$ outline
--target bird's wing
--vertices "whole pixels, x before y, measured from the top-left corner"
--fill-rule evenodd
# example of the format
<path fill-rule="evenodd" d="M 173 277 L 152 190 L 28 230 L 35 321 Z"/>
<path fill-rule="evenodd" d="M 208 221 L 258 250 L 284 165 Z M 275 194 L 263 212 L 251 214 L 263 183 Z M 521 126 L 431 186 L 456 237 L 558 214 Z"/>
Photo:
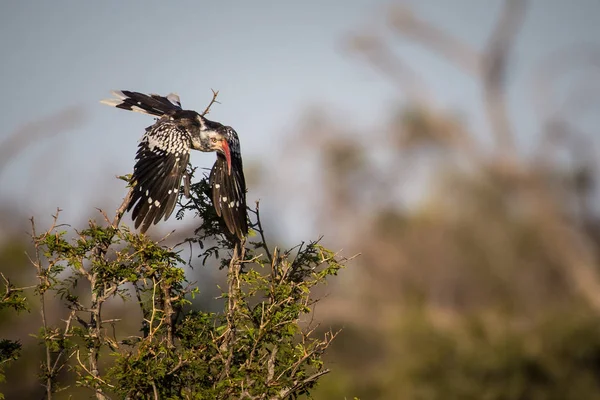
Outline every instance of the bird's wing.
<path fill-rule="evenodd" d="M 248 231 L 246 201 L 246 187 L 241 157 L 236 153 L 232 153 L 232 171 L 229 175 L 227 161 L 223 155 L 217 153 L 217 159 L 210 173 L 209 182 L 212 189 L 212 201 L 217 213 L 224 221 L 230 233 L 236 236 L 241 240 Z"/>
<path fill-rule="evenodd" d="M 141 232 L 144 233 L 152 223 L 156 224 L 163 216 L 165 220 L 170 216 L 174 209 L 180 188 L 182 177 L 185 173 L 189 158 L 191 140 L 189 135 L 186 131 L 170 121 L 163 118 L 151 127 L 147 128 L 146 133 L 139 145 L 137 153 L 133 176 L 134 187 L 131 201 L 128 205 L 127 211 L 133 210 L 132 216 L 136 229 L 141 225 Z"/>
<path fill-rule="evenodd" d="M 161 116 L 173 111 L 181 110 L 181 103 L 178 95 L 171 93 L 165 97 L 154 94 L 147 95 L 142 93 L 124 90 L 120 91 L 113 91 L 111 92 L 115 98 L 111 99 L 102 100 L 101 103 L 123 109 L 156 116 Z"/>

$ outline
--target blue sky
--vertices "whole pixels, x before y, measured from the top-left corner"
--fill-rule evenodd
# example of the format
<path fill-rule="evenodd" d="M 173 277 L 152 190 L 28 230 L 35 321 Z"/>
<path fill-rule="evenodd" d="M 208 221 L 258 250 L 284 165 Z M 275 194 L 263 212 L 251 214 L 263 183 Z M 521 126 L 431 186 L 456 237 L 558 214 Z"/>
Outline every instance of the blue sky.
<path fill-rule="evenodd" d="M 246 162 L 263 162 L 276 153 L 294 150 L 281 148 L 282 138 L 294 131 L 305 109 L 315 105 L 344 117 L 344 122 L 366 127 L 381 124 L 400 95 L 379 74 L 343 49 L 346 36 L 372 21 L 383 21 L 389 1 L 363 0 L 327 1 L 260 1 L 244 2 L 222 1 L 111 1 L 83 2 L 59 0 L 55 1 L 5 1 L 0 3 L 0 84 L 3 94 L 0 99 L 3 121 L 0 140 L 25 124 L 47 117 L 68 107 L 81 106 L 86 120 L 77 128 L 34 144 L 0 172 L 0 202 L 11 202 L 25 215 L 47 216 L 58 206 L 65 209 L 66 218 L 89 216 L 91 207 L 111 206 L 125 193 L 122 182 L 115 180 L 113 175 L 131 172 L 138 139 L 152 120 L 142 115 L 111 109 L 98 103 L 114 88 L 159 93 L 178 92 L 185 107 L 202 110 L 210 98 L 210 88 L 219 89 L 221 105 L 215 106 L 209 117 L 233 126 L 240 135 Z M 510 106 L 524 148 L 536 129 L 526 85 L 534 68 L 551 51 L 576 43 L 600 44 L 600 3 L 596 0 L 532 1 L 516 48 L 514 73 L 511 77 Z M 465 111 L 474 126 L 485 128 L 479 108 L 479 92 L 472 79 L 450 64 L 407 40 L 398 40 L 396 50 L 424 76 L 442 107 Z M 424 0 L 410 2 L 415 12 L 461 38 L 474 47 L 481 49 L 500 8 L 499 0 Z M 210 167 L 214 154 L 194 154 L 193 163 Z M 48 159 L 47 154 L 58 151 L 59 156 Z M 587 124 L 594 127 L 595 117 Z"/>

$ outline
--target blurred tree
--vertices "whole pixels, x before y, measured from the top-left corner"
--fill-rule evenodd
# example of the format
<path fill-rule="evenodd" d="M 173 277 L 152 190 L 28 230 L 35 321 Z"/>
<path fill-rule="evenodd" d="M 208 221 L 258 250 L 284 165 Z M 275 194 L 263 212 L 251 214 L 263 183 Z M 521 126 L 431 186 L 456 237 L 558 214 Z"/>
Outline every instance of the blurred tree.
<path fill-rule="evenodd" d="M 565 49 L 544 62 L 535 73 L 534 95 L 542 129 L 534 154 L 523 156 L 516 145 L 516 133 L 507 111 L 506 94 L 514 44 L 525 15 L 528 1 L 507 0 L 483 50 L 476 49 L 414 14 L 407 6 L 394 7 L 387 13 L 389 32 L 418 43 L 464 71 L 479 85 L 491 141 L 471 129 L 465 115 L 441 109 L 436 103 L 435 88 L 429 87 L 409 60 L 402 59 L 383 28 L 355 36 L 348 46 L 381 71 L 406 99 L 382 126 L 363 127 L 361 136 L 321 110 L 309 116 L 310 121 L 284 145 L 297 151 L 279 162 L 283 169 L 309 156 L 316 160 L 311 210 L 317 210 L 318 227 L 339 245 L 363 253 L 352 272 L 336 283 L 336 292 L 319 308 L 319 319 L 345 327 L 328 356 L 340 366 L 320 387 L 316 397 L 325 399 L 358 396 L 370 399 L 597 399 L 600 387 L 598 319 L 600 312 L 598 215 L 593 203 L 597 196 L 597 172 L 591 143 L 574 122 L 584 109 L 569 102 L 552 104 L 551 89 L 560 76 L 585 63 L 597 65 L 598 48 Z M 583 84 L 574 84 L 566 99 L 592 99 L 597 93 L 588 73 Z M 308 199 L 295 189 L 298 182 L 286 175 L 285 182 L 273 180 L 288 188 L 286 201 L 295 206 Z M 415 181 L 422 196 L 410 206 L 406 200 L 408 191 L 414 199 Z"/>

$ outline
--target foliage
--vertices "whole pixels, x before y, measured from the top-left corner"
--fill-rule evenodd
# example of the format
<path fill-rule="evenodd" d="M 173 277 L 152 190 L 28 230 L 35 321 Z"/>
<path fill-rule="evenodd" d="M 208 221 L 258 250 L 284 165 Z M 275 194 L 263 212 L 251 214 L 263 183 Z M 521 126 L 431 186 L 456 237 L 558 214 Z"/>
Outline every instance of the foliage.
<path fill-rule="evenodd" d="M 600 381 L 598 374 L 600 363 L 600 323 L 593 313 L 574 313 L 570 310 L 557 310 L 536 320 L 525 323 L 518 327 L 505 324 L 506 316 L 482 317 L 477 314 L 440 326 L 439 319 L 424 310 L 414 310 L 405 314 L 401 323 L 397 325 L 388 339 L 392 345 L 386 345 L 388 356 L 377 373 L 370 374 L 370 386 L 361 388 L 357 382 L 344 382 L 343 386 L 376 399 L 397 398 L 398 392 L 406 399 L 466 399 L 514 400 L 521 399 L 541 400 L 600 399 Z M 331 399 L 343 390 L 332 385 L 351 373 L 346 367 L 337 371 L 339 375 L 322 387 Z"/>
<path fill-rule="evenodd" d="M 11 309 L 17 312 L 28 311 L 29 307 L 26 298 L 23 293 L 24 289 L 15 287 L 1 272 L 0 275 L 4 282 L 4 286 L 3 290 L 0 294 L 0 310 L 7 309 Z M 19 341 L 4 339 L 0 339 L 0 383 L 5 381 L 4 369 L 13 361 L 19 358 L 22 346 Z M 0 392 L 0 399 L 5 398 Z"/>
<path fill-rule="evenodd" d="M 162 244 L 119 224 L 124 207 L 120 209 L 112 222 L 105 216 L 105 227 L 91 220 L 88 226 L 69 237 L 71 230 L 58 223 L 58 211 L 51 227 L 39 234 L 32 219 L 35 253 L 31 260 L 37 271 L 38 281 L 32 294 L 40 297 L 42 325 L 37 336 L 46 353 L 40 376 L 48 399 L 59 391 L 73 389 L 68 376 L 75 385 L 90 390 L 97 398 L 164 399 L 224 399 L 235 398 L 258 399 L 283 399 L 308 394 L 319 378 L 330 371 L 324 367 L 322 356 L 337 334 L 331 331 L 318 338 L 314 333 L 315 327 L 309 317 L 315 301 L 310 292 L 341 269 L 344 261 L 317 241 L 286 251 L 270 248 L 264 239 L 258 206 L 253 212 L 256 220 L 254 227 L 261 239 L 248 248 L 220 234 L 216 216 L 206 195 L 207 183 L 205 178 L 192 187 L 190 199 L 178 214 L 181 219 L 184 212 L 191 211 L 203 217 L 202 225 L 187 242 L 200 248 L 199 256 L 204 262 L 211 257 L 227 256 L 219 262 L 227 268 L 227 287 L 220 290 L 224 311 L 216 313 L 193 309 L 190 302 L 199 290 L 186 279 L 181 251 Z M 134 315 L 122 315 L 117 318 L 106 318 L 102 308 L 115 298 L 137 305 L 139 335 L 130 335 L 122 328 Z M 15 288 L 7 281 L 1 305 L 19 310 L 27 309 L 24 289 Z M 44 307 L 50 297 L 59 297 L 67 309 L 66 317 L 61 324 L 49 320 Z M 0 363 L 18 356 L 19 344 L 3 340 L 0 344 Z"/>

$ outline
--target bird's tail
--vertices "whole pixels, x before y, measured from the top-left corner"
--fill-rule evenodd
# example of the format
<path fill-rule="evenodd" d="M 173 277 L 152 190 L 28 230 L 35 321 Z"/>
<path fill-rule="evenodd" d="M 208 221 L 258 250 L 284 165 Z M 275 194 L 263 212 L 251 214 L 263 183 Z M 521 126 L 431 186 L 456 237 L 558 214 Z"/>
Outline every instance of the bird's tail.
<path fill-rule="evenodd" d="M 101 103 L 123 109 L 157 116 L 161 116 L 171 111 L 181 110 L 181 106 L 179 96 L 173 93 L 170 94 L 165 97 L 154 94 L 147 95 L 142 93 L 123 90 L 124 91 L 114 91 L 110 92 L 117 98 L 102 100 Z"/>

